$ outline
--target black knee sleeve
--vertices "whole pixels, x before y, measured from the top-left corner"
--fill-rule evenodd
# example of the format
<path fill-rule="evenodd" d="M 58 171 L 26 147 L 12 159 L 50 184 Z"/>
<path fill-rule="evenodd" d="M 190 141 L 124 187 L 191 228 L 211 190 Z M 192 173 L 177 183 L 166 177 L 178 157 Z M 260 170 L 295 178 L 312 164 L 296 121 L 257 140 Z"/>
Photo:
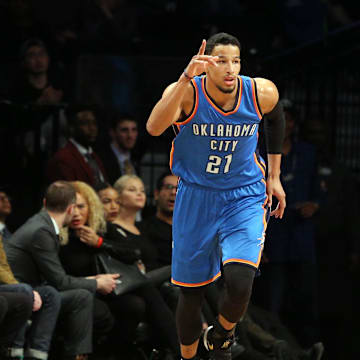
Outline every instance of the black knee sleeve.
<path fill-rule="evenodd" d="M 224 275 L 225 285 L 224 294 L 220 306 L 220 313 L 229 321 L 235 323 L 239 321 L 245 312 L 251 295 L 252 285 L 256 270 L 243 264 L 232 263 L 224 266 Z"/>
<path fill-rule="evenodd" d="M 206 287 L 201 287 L 199 288 L 181 288 L 177 309 L 176 314 L 176 319 L 177 327 L 180 343 L 184 345 L 190 345 L 194 343 L 199 337 L 202 331 L 201 308 L 203 301 Z"/>

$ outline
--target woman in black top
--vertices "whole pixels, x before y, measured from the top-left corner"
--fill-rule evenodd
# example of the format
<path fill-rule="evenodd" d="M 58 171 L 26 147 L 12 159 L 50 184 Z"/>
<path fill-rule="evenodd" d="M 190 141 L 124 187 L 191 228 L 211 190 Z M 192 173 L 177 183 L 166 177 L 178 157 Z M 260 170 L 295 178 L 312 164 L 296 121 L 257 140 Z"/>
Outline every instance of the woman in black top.
<path fill-rule="evenodd" d="M 72 182 L 77 192 L 77 198 L 76 207 L 73 219 L 69 227 L 69 231 L 62 234 L 66 245 L 62 247 L 61 256 L 64 267 L 68 273 L 78 276 L 87 276 L 96 275 L 95 253 L 105 249 L 120 261 L 129 264 L 138 264 L 140 270 L 144 269 L 141 261 L 143 247 L 138 248 L 136 244 L 124 238 L 115 226 L 105 220 L 103 205 L 93 189 L 88 185 L 82 182 Z M 122 338 L 133 342 L 138 323 L 145 318 L 155 327 L 159 328 L 168 345 L 174 353 L 178 354 L 179 348 L 173 316 L 158 291 L 149 281 L 149 284 L 133 292 L 117 296 L 107 296 L 103 297 L 109 306 L 117 321 L 117 331 L 113 331 L 113 337 L 120 333 Z M 116 214 L 116 203 L 112 211 Z M 115 345 L 118 340 L 114 339 Z"/>

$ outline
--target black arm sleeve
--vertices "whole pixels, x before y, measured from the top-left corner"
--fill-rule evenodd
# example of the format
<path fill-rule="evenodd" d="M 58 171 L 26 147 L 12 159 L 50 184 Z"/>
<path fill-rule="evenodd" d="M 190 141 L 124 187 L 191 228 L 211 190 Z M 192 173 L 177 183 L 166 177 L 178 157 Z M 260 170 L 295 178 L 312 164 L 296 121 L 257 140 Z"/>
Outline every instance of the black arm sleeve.
<path fill-rule="evenodd" d="M 272 154 L 282 154 L 282 148 L 284 139 L 285 131 L 285 117 L 282 105 L 278 102 L 274 109 L 269 113 L 265 114 L 264 119 L 264 129 L 266 144 L 267 153 Z"/>

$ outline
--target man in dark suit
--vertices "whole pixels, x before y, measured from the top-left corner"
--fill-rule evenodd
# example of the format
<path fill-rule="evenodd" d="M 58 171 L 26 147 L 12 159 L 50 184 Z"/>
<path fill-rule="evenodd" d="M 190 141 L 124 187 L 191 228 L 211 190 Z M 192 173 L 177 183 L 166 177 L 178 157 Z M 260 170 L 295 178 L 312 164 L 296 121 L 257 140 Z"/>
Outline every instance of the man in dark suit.
<path fill-rule="evenodd" d="M 71 222 L 76 196 L 74 188 L 68 183 L 64 181 L 57 181 L 49 186 L 44 196 L 44 209 L 31 218 L 14 233 L 6 248 L 9 263 L 16 278 L 20 281 L 36 286 L 46 283 L 56 288 L 61 293 L 61 305 L 60 320 L 64 320 L 66 326 L 65 337 L 64 355 L 69 358 L 76 358 L 92 352 L 92 338 L 93 316 L 94 314 L 94 322 L 99 324 L 104 332 L 110 331 L 113 324 L 113 318 L 107 308 L 103 308 L 98 311 L 94 311 L 94 293 L 97 291 L 103 294 L 109 294 L 115 287 L 118 274 L 106 274 L 88 278 L 73 277 L 66 274 L 59 260 L 58 253 L 60 245 L 59 236 L 60 229 Z"/>
<path fill-rule="evenodd" d="M 112 141 L 108 144 L 102 144 L 98 147 L 97 151 L 105 168 L 110 183 L 114 184 L 119 177 L 125 174 L 138 174 L 138 165 L 135 160 L 133 151 L 137 141 L 138 133 L 138 125 L 136 120 L 131 115 L 115 113 L 112 118 L 111 122 L 111 126 L 109 134 Z"/>
<path fill-rule="evenodd" d="M 107 180 L 106 173 L 102 161 L 93 150 L 91 146 L 95 143 L 98 133 L 98 129 L 95 110 L 88 106 L 80 106 L 74 106 L 69 108 L 68 117 L 70 124 L 72 135 L 65 147 L 56 152 L 52 159 L 49 161 L 46 173 L 49 183 L 59 180 L 76 181 L 83 181 L 93 186 L 99 183 Z"/>

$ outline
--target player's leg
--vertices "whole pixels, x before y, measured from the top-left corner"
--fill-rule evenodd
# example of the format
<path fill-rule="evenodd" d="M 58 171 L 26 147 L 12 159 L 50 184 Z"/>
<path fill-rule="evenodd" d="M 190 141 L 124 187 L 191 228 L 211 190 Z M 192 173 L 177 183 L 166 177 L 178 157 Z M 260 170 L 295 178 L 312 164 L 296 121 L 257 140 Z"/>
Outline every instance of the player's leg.
<path fill-rule="evenodd" d="M 233 335 L 236 323 L 241 320 L 246 311 L 251 294 L 252 286 L 255 273 L 260 261 L 263 246 L 267 212 L 264 206 L 265 196 L 265 185 L 262 181 L 252 185 L 230 191 L 224 194 L 224 209 L 221 215 L 222 221 L 220 228 L 220 244 L 222 251 L 222 260 L 224 267 L 223 271 L 225 284 L 220 302 L 218 319 L 214 327 L 205 333 L 204 341 L 208 348 L 213 347 L 213 357 L 217 359 L 231 359 L 231 352 L 230 347 L 233 341 Z"/>
<path fill-rule="evenodd" d="M 240 321 L 246 312 L 251 294 L 252 285 L 255 274 L 255 268 L 237 263 L 231 263 L 224 266 L 224 276 L 225 284 L 220 296 L 219 313 L 217 320 L 212 328 L 208 328 L 204 335 L 204 341 L 205 347 L 209 350 L 213 350 L 211 354 L 211 358 L 218 359 L 231 359 L 231 350 L 230 348 L 234 341 L 234 333 L 236 324 Z"/>
<path fill-rule="evenodd" d="M 204 298 L 206 287 L 200 287 L 196 288 L 181 288 L 176 314 L 177 329 L 180 341 L 181 353 L 183 359 L 191 359 L 196 356 L 199 340 L 202 330 L 201 308 Z"/>
<path fill-rule="evenodd" d="M 176 198 L 173 220 L 173 237 L 174 243 L 172 261 L 172 283 L 179 286 L 181 290 L 176 316 L 178 333 L 181 345 L 181 351 L 183 359 L 191 359 L 196 355 L 198 340 L 202 330 L 202 325 L 200 313 L 206 286 L 220 276 L 220 266 L 219 245 L 216 236 L 218 229 L 218 223 L 217 193 L 189 185 L 187 185 L 180 181 Z"/>
<path fill-rule="evenodd" d="M 231 330 L 240 319 L 242 318 L 246 311 L 250 299 L 253 281 L 256 269 L 240 263 L 229 263 L 224 266 L 224 274 L 225 286 L 223 287 L 223 291 L 220 298 L 219 313 L 219 323 L 227 330 Z"/>

